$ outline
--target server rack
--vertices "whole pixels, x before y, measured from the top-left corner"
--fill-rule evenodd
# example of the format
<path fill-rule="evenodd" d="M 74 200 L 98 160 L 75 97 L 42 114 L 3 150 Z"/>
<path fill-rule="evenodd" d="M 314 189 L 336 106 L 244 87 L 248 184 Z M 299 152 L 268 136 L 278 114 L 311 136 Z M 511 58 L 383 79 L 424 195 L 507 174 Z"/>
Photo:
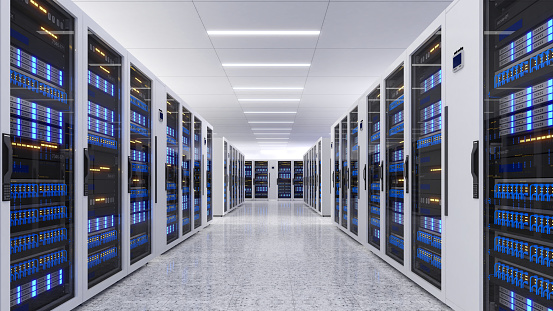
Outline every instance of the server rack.
<path fill-rule="evenodd" d="M 319 212 L 322 212 L 322 195 L 322 182 L 321 178 L 322 174 L 321 170 L 322 168 L 321 161 L 322 163 L 322 141 L 317 142 L 317 156 L 318 154 L 317 163 L 317 172 L 318 172 L 317 176 L 317 180 L 316 180 L 318 192 L 317 204 L 317 208 Z"/>
<path fill-rule="evenodd" d="M 349 214 L 348 205 L 348 198 L 349 178 L 348 155 L 348 120 L 347 116 L 340 122 L 340 143 L 341 151 L 340 158 L 342 178 L 341 187 L 341 195 L 340 195 L 342 211 L 341 226 L 348 229 L 348 218 Z"/>
<path fill-rule="evenodd" d="M 202 224 L 202 206 L 203 186 L 202 182 L 203 174 L 203 164 L 202 141 L 202 121 L 194 115 L 194 145 L 194 171 L 193 169 L 194 174 L 193 178 L 194 188 L 194 229 L 199 228 Z"/>
<path fill-rule="evenodd" d="M 304 166 L 302 161 L 294 161 L 294 177 L 293 181 L 294 189 L 294 199 L 304 198 L 303 197 L 303 168 Z"/>
<path fill-rule="evenodd" d="M 229 176 L 228 155 L 228 144 L 225 140 L 224 143 L 223 159 L 224 169 L 224 180 L 223 189 L 224 195 L 223 193 L 224 205 L 224 212 L 227 212 L 229 208 L 229 202 L 227 193 L 228 193 Z"/>
<path fill-rule="evenodd" d="M 291 187 L 291 181 L 292 161 L 278 161 L 277 166 L 278 164 L 278 177 L 277 179 L 278 193 L 277 195 L 278 199 L 290 199 L 292 194 Z"/>
<path fill-rule="evenodd" d="M 2 201 L 10 201 L 10 270 L 9 295 L 1 294 L 10 299 L 1 305 L 13 309 L 29 309 L 52 308 L 72 298 L 75 294 L 75 191 L 74 185 L 75 107 L 75 56 L 72 47 L 75 43 L 75 20 L 71 14 L 52 1 L 41 1 L 38 8 L 23 1 L 11 1 L 10 38 L 10 132 L 3 134 L 3 196 Z M 3 282 L 7 282 L 6 273 L 2 273 Z M 52 23 L 48 18 L 54 18 L 59 23 Z"/>
<path fill-rule="evenodd" d="M 330 199 L 331 189 L 331 174 L 330 143 L 330 139 L 326 138 L 319 138 L 315 144 L 310 148 L 308 152 L 304 155 L 305 163 L 298 161 L 294 161 L 300 163 L 300 167 L 294 166 L 295 172 L 301 172 L 303 167 L 309 167 L 303 179 L 306 180 L 304 187 L 310 197 L 307 204 L 310 207 L 316 212 L 322 216 L 329 216 L 332 212 Z"/>
<path fill-rule="evenodd" d="M 152 204 L 151 189 L 152 155 L 151 142 L 152 138 L 151 131 L 151 115 L 152 81 L 143 73 L 136 68 L 131 63 L 130 72 L 130 122 L 131 126 L 130 137 L 130 154 L 128 157 L 128 170 L 130 177 L 128 184 L 128 191 L 130 195 L 130 262 L 133 264 L 151 254 L 152 232 Z"/>
<path fill-rule="evenodd" d="M 368 140 L 369 140 L 367 153 L 368 155 L 367 163 L 368 169 L 368 182 L 369 186 L 368 195 L 368 229 L 368 243 L 378 249 L 380 249 L 381 219 L 381 192 L 385 183 L 383 181 L 384 175 L 382 171 L 383 167 L 380 150 L 380 143 L 381 137 L 380 133 L 381 125 L 380 117 L 381 113 L 380 86 L 378 85 L 367 97 L 367 102 Z"/>
<path fill-rule="evenodd" d="M 442 131 L 442 105 L 441 86 L 442 78 L 441 55 L 441 32 L 439 30 L 411 55 L 411 152 L 413 163 L 411 170 L 412 186 L 411 197 L 412 207 L 411 258 L 413 272 L 425 279 L 438 288 L 441 288 L 442 248 Z"/>
<path fill-rule="evenodd" d="M 386 223 L 386 254 L 401 264 L 404 263 L 404 196 L 406 173 L 408 165 L 408 158 L 404 158 L 404 142 L 405 138 L 404 131 L 404 66 L 402 63 L 396 70 L 385 79 L 386 93 L 386 157 L 385 166 L 387 175 L 386 188 L 386 210 L 387 214 Z"/>
<path fill-rule="evenodd" d="M 254 161 L 255 179 L 254 178 L 255 190 L 254 195 L 255 199 L 268 199 L 268 190 L 270 185 L 269 180 L 268 165 L 268 161 Z"/>
<path fill-rule="evenodd" d="M 251 199 L 252 197 L 252 161 L 245 161 L 245 199 Z"/>
<path fill-rule="evenodd" d="M 166 108 L 167 113 L 166 134 L 167 143 L 166 148 L 165 175 L 166 205 L 166 231 L 167 239 L 166 243 L 168 244 L 176 240 L 179 236 L 179 213 L 180 209 L 179 202 L 179 188 L 177 185 L 179 178 L 179 161 L 180 157 L 179 150 L 179 137 L 177 129 L 179 122 L 180 104 L 171 96 L 167 93 Z"/>
<path fill-rule="evenodd" d="M 122 270 L 122 229 L 121 222 L 122 216 L 121 169 L 121 114 L 122 110 L 121 93 L 122 56 L 116 51 L 112 49 L 98 36 L 89 29 L 88 40 L 88 127 L 88 147 L 85 151 L 85 194 L 88 198 L 88 288 L 92 287 Z M 137 126 L 135 130 L 149 132 L 142 127 Z M 143 167 L 139 163 L 138 168 Z"/>
<path fill-rule="evenodd" d="M 212 179 L 213 183 L 213 189 L 219 189 L 223 191 L 213 191 L 213 216 L 223 216 L 230 212 L 243 203 L 244 193 L 243 183 L 244 179 L 244 155 L 230 143 L 226 138 L 213 138 L 213 175 Z M 235 153 L 233 162 L 231 153 Z M 227 169 L 225 173 L 225 165 Z"/>
<path fill-rule="evenodd" d="M 353 234 L 358 235 L 358 228 L 359 222 L 358 217 L 359 183 L 358 179 L 359 163 L 359 153 L 358 136 L 359 132 L 358 121 L 358 107 L 355 107 L 349 114 L 349 132 L 350 150 L 349 154 L 350 156 L 349 163 L 350 161 L 349 187 L 350 204 L 349 202 L 351 216 L 350 217 L 350 225 L 349 223 L 350 230 Z"/>
<path fill-rule="evenodd" d="M 206 200 L 207 220 L 208 222 L 212 220 L 213 216 L 212 199 L 212 169 L 213 135 L 213 130 L 208 127 L 207 130 L 207 161 L 206 166 L 207 164 L 206 171 Z"/>
<path fill-rule="evenodd" d="M 334 126 L 333 135 L 333 169 L 333 174 L 334 196 L 333 205 L 334 207 L 333 212 L 334 216 L 334 220 L 336 224 L 340 224 L 341 215 L 340 200 L 340 179 L 341 175 L 340 164 L 340 122 Z"/>
<path fill-rule="evenodd" d="M 190 111 L 183 106 L 181 114 L 182 114 L 182 152 L 181 175 L 182 207 L 182 234 L 183 236 L 192 231 L 192 217 L 191 213 L 192 207 L 191 176 L 192 156 L 191 154 L 192 140 L 191 134 L 192 130 L 192 115 Z"/>
<path fill-rule="evenodd" d="M 553 307 L 552 296 L 553 272 L 551 268 L 553 238 L 551 234 L 553 215 L 549 204 L 553 188 L 550 156 L 553 119 L 553 67 L 551 63 L 553 56 L 553 7 L 550 1 L 536 1 L 494 2 L 484 0 L 484 33 L 491 33 L 484 37 L 484 175 L 483 201 L 484 205 L 484 310 L 549 310 Z M 475 148 L 473 158 L 478 155 Z M 478 195 L 476 187 L 473 195 Z"/>

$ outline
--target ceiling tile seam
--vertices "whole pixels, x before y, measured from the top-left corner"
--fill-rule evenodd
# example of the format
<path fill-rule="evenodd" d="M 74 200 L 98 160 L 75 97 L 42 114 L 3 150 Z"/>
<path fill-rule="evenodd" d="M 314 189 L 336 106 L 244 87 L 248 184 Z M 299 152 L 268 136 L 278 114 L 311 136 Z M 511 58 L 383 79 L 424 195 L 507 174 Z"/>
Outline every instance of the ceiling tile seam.
<path fill-rule="evenodd" d="M 206 32 L 207 35 L 207 30 L 204 22 L 201 16 L 194 0 L 192 0 L 192 3 L 200 21 L 201 22 L 205 32 Z M 217 57 L 220 64 L 222 64 L 221 58 L 217 52 L 210 36 L 208 35 L 209 40 L 214 52 Z M 223 66 L 223 72 L 224 70 L 228 83 L 232 88 L 232 84 L 225 68 Z M 241 105 L 235 92 L 234 92 L 235 97 L 243 113 L 244 111 L 243 107 Z M 251 130 L 251 125 L 250 128 L 250 132 L 253 138 L 253 133 Z"/>
<path fill-rule="evenodd" d="M 314 56 L 315 56 L 320 38 L 320 34 L 319 33 L 313 52 L 311 60 L 311 65 L 308 70 L 306 79 L 305 80 L 303 89 L 300 96 L 300 101 L 298 105 L 301 104 L 301 101 L 305 92 L 305 88 L 307 84 L 307 82 L 309 78 L 309 74 L 313 65 Z M 320 30 L 322 33 L 323 28 L 326 18 L 330 4 L 330 0 L 328 0 L 323 19 L 321 23 Z M 294 117 L 294 123 L 292 126 L 293 129 L 297 118 L 297 113 Z"/>

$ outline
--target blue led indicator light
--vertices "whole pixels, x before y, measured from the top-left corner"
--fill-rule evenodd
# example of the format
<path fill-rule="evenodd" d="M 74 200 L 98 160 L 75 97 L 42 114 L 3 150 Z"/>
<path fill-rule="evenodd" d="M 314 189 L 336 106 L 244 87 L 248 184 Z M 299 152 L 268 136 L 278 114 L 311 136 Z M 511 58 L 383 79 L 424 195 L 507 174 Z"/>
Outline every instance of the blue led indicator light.
<path fill-rule="evenodd" d="M 32 284 L 31 287 L 31 297 L 35 297 L 37 294 L 37 281 L 35 280 L 33 280 L 31 284 Z"/>
<path fill-rule="evenodd" d="M 514 302 L 514 292 L 511 291 L 511 296 L 510 294 L 511 298 L 511 309 L 513 310 L 515 309 Z"/>
<path fill-rule="evenodd" d="M 100 88 L 99 85 L 99 76 L 96 75 L 96 88 L 100 89 L 98 88 Z"/>
<path fill-rule="evenodd" d="M 51 274 L 48 274 L 46 277 L 46 290 L 50 290 L 51 288 Z"/>
<path fill-rule="evenodd" d="M 21 67 L 21 50 L 19 49 L 17 49 L 17 66 L 20 67 Z"/>
<path fill-rule="evenodd" d="M 513 61 L 514 59 L 514 42 L 511 42 L 510 47 L 512 48 L 510 49 L 511 55 L 510 60 Z"/>
<path fill-rule="evenodd" d="M 553 19 L 552 19 L 548 21 L 548 32 L 547 30 L 548 36 L 548 41 L 552 41 L 553 39 Z"/>
<path fill-rule="evenodd" d="M 59 271 L 59 285 L 62 285 L 63 283 L 63 271 L 61 268 Z"/>
<path fill-rule="evenodd" d="M 553 100 L 553 79 L 550 79 L 548 82 L 548 101 L 549 101 Z"/>
<path fill-rule="evenodd" d="M 18 286 L 17 289 L 17 304 L 20 304 L 21 302 L 21 286 Z"/>
<path fill-rule="evenodd" d="M 60 69 L 59 74 L 59 85 L 62 86 L 63 84 L 63 73 Z"/>
<path fill-rule="evenodd" d="M 37 63 L 36 57 L 33 56 L 31 59 L 31 70 L 33 74 L 37 74 L 37 66 L 36 61 Z"/>
<path fill-rule="evenodd" d="M 51 80 L 51 66 L 48 64 L 46 64 L 46 74 L 47 80 Z"/>
<path fill-rule="evenodd" d="M 527 47 L 526 51 L 529 52 L 533 51 L 532 50 L 532 32 L 528 32 L 530 33 L 527 33 Z"/>

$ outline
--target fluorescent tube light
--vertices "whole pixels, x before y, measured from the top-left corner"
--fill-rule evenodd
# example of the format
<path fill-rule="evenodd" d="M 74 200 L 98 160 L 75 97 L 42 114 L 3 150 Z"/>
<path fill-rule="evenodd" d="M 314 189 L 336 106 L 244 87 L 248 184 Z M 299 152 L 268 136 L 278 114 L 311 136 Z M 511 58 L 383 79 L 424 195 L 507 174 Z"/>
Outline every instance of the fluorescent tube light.
<path fill-rule="evenodd" d="M 225 67 L 309 67 L 310 65 L 311 64 L 303 63 L 223 63 L 222 66 Z"/>
<path fill-rule="evenodd" d="M 273 35 L 278 36 L 282 35 L 297 36 L 309 35 L 314 36 L 318 36 L 320 33 L 320 31 L 286 31 L 280 30 L 266 31 L 268 30 L 260 31 L 234 30 L 226 31 L 215 30 L 207 31 L 208 35 L 239 35 L 252 36 Z"/>

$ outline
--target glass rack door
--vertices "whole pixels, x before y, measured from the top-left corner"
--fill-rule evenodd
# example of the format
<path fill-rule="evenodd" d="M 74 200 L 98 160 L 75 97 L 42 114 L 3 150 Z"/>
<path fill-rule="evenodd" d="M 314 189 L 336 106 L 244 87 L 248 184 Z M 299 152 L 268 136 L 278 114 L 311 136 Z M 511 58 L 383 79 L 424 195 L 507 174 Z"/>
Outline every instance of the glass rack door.
<path fill-rule="evenodd" d="M 252 197 L 252 161 L 245 161 L 245 198 L 247 199 L 251 199 Z"/>
<path fill-rule="evenodd" d="M 121 244 L 121 159 L 121 96 L 120 92 L 121 76 L 121 57 L 98 37 L 89 30 L 88 42 L 88 171 L 85 181 L 88 185 L 88 285 L 91 287 L 120 271 L 122 267 Z M 131 131 L 136 128 L 131 125 Z M 136 127 L 137 131 L 144 129 Z M 147 198 L 147 193 L 142 194 Z"/>
<path fill-rule="evenodd" d="M 207 194 L 206 192 L 207 208 L 207 222 L 211 221 L 213 217 L 212 206 L 212 146 L 213 138 L 212 140 L 213 132 L 211 128 L 207 128 L 207 147 L 206 180 L 206 188 Z"/>
<path fill-rule="evenodd" d="M 255 161 L 255 198 L 259 198 L 264 199 L 268 198 L 268 161 Z"/>
<path fill-rule="evenodd" d="M 10 282 L 10 306 L 12 310 L 34 310 L 54 307 L 72 298 L 75 291 L 75 249 L 74 194 L 75 102 L 74 86 L 75 58 L 73 47 L 75 43 L 74 19 L 53 1 L 36 1 L 32 3 L 21 1 L 11 1 L 10 42 L 10 116 L 3 115 L 2 122 L 10 122 L 10 133 L 3 134 L 2 144 L 3 160 L 3 201 L 10 201 L 10 254 L 0 254 L 10 259 L 10 281 L 4 271 L 2 282 Z M 52 24 L 50 18 L 59 22 Z"/>
<path fill-rule="evenodd" d="M 349 132 L 350 144 L 350 172 L 349 176 L 350 180 L 350 230 L 353 234 L 358 235 L 358 198 L 359 194 L 358 189 L 358 167 L 359 163 L 358 138 L 358 108 L 356 107 L 350 114 L 350 128 Z"/>
<path fill-rule="evenodd" d="M 203 162 L 202 155 L 202 122 L 196 117 L 194 117 L 194 228 L 196 229 L 202 225 L 202 190 L 203 187 L 202 182 L 202 166 Z"/>
<path fill-rule="evenodd" d="M 551 151 L 553 147 L 553 29 L 553 6 L 550 0 L 526 1 L 486 1 L 484 3 L 484 131 L 484 225 L 484 310 L 549 310 L 553 308 L 552 297 L 553 271 L 551 267 L 553 256 L 553 217 L 551 201 L 553 194 L 553 167 L 551 163 Z M 478 152 L 474 151 L 473 157 L 478 162 Z"/>
<path fill-rule="evenodd" d="M 301 161 L 294 161 L 294 198 L 302 198 L 303 196 L 303 162 Z"/>
<path fill-rule="evenodd" d="M 179 111 L 180 105 L 174 98 L 167 94 L 167 103 L 166 107 L 167 111 L 167 123 L 166 130 L 167 140 L 166 155 L 165 178 L 165 189 L 167 193 L 166 204 L 166 214 L 167 212 L 166 226 L 167 244 L 177 239 L 179 235 L 179 230 L 178 226 L 179 222 L 179 187 L 177 187 L 179 175 L 179 137 L 178 133 L 179 115 Z"/>
<path fill-rule="evenodd" d="M 341 196 L 342 216 L 341 223 L 344 228 L 348 228 L 348 218 L 349 214 L 348 207 L 348 197 L 349 179 L 348 156 L 348 126 L 347 115 L 341 122 L 340 136 L 341 144 L 340 143 L 341 151 L 341 164 L 342 180 L 341 185 L 342 189 L 341 192 Z"/>
<path fill-rule="evenodd" d="M 130 194 L 130 256 L 132 264 L 143 258 L 151 253 L 151 149 L 151 80 L 131 64 L 130 79 L 130 122 L 131 126 L 130 137 L 130 154 L 128 159 L 130 176 L 128 190 Z"/>
<path fill-rule="evenodd" d="M 387 238 L 386 249 L 386 254 L 403 265 L 404 259 L 404 138 L 404 68 L 402 64 L 398 69 L 385 79 L 386 91 L 386 171 L 387 175 L 386 188 L 386 203 L 387 215 L 386 234 Z"/>
<path fill-rule="evenodd" d="M 380 113 L 381 109 L 380 104 L 380 85 L 375 90 L 370 93 L 367 98 L 368 106 L 368 114 L 367 118 L 368 122 L 369 139 L 368 148 L 368 179 L 369 189 L 368 200 L 369 204 L 368 223 L 369 228 L 368 233 L 368 240 L 370 244 L 380 250 L 380 231 L 381 222 L 380 195 L 383 188 L 383 176 L 382 171 L 383 165 L 380 153 Z"/>
<path fill-rule="evenodd" d="M 441 287 L 441 234 L 442 230 L 441 209 L 441 186 L 442 166 L 441 162 L 442 112 L 441 87 L 442 72 L 441 67 L 441 36 L 439 32 L 431 37 L 421 48 L 412 55 L 411 106 L 412 115 L 411 134 L 413 163 L 412 168 L 412 191 L 411 195 L 412 209 L 412 270 L 419 275 L 437 287 Z"/>
<path fill-rule="evenodd" d="M 182 161 L 181 174 L 182 208 L 182 234 L 184 235 L 192 231 L 191 213 L 192 207 L 191 178 L 191 173 L 192 159 L 191 155 L 192 141 L 191 133 L 192 129 L 192 115 L 190 111 L 183 107 L 182 108 Z"/>
<path fill-rule="evenodd" d="M 340 182 L 340 128 L 340 124 L 337 124 L 334 129 L 334 154 L 333 152 L 334 162 L 334 191 L 335 213 L 335 217 L 334 221 L 338 224 L 340 224 Z"/>

